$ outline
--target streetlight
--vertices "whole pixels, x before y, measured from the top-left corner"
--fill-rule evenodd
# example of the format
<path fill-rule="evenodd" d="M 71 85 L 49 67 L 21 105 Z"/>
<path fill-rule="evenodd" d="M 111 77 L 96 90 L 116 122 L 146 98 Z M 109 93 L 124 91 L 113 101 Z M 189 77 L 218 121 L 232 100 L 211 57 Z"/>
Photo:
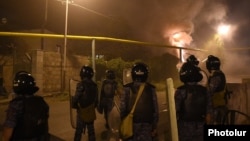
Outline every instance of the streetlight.
<path fill-rule="evenodd" d="M 214 47 L 213 52 L 213 53 L 220 57 L 222 61 L 224 58 L 224 47 L 225 39 L 229 39 L 231 32 L 230 34 L 231 30 L 231 26 L 228 24 L 221 24 L 219 25 L 218 25 L 217 29 L 217 33 L 216 33 L 214 38 L 216 46 L 216 50 Z"/>
<path fill-rule="evenodd" d="M 65 5 L 65 25 L 64 42 L 64 46 L 63 63 L 62 80 L 62 93 L 65 89 L 65 87 L 66 81 L 65 83 L 66 75 L 66 66 L 67 58 L 66 60 L 67 54 L 67 34 L 68 28 L 67 30 L 68 26 L 68 10 L 69 4 L 75 3 L 72 1 L 74 0 L 65 0 L 66 4 Z M 95 57 L 94 59 L 95 55 L 95 40 L 93 40 L 92 43 L 92 58 L 93 68 L 95 71 Z M 111 18 L 107 16 L 105 16 L 105 15 L 95 11 L 76 4 L 74 4 L 72 5 L 77 6 L 84 9 L 96 14 L 101 15 L 99 16 L 103 16 L 107 18 Z M 95 80 L 95 77 L 94 78 Z"/>
<path fill-rule="evenodd" d="M 44 14 L 45 12 L 44 17 L 44 22 L 42 26 L 42 31 L 40 32 L 45 33 L 45 27 L 47 23 L 48 11 L 48 0 L 46 0 L 45 3 L 45 7 Z M 43 36 L 41 39 L 41 50 L 44 50 L 44 45 L 45 47 L 44 43 L 45 45 L 44 41 L 45 43 L 44 38 Z"/>
<path fill-rule="evenodd" d="M 66 60 L 67 54 L 67 35 L 68 31 L 67 33 L 68 27 L 68 12 L 69 0 L 66 0 L 65 9 L 65 27 L 64 32 L 65 30 L 64 35 L 64 49 L 63 62 L 63 66 L 62 81 L 62 93 L 65 89 L 65 81 L 66 77 L 65 79 L 66 75 L 66 64 L 67 58 Z"/>
<path fill-rule="evenodd" d="M 215 40 L 216 40 L 218 45 L 220 46 L 224 46 L 224 40 L 222 40 L 226 38 L 224 37 L 229 37 L 230 36 L 231 26 L 227 24 L 220 24 L 217 28 L 217 35 L 216 33 Z"/>
<path fill-rule="evenodd" d="M 224 36 L 228 34 L 230 30 L 230 25 L 223 25 L 225 24 L 218 26 L 217 30 L 218 34 Z"/>

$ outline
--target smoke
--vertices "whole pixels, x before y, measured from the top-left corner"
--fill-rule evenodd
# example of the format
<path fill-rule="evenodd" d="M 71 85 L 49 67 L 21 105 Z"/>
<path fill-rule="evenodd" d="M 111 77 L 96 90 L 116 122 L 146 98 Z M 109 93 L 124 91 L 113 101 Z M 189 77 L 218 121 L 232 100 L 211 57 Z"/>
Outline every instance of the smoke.
<path fill-rule="evenodd" d="M 161 42 L 169 43 L 167 38 L 172 35 L 178 32 L 186 32 L 189 36 L 193 31 L 194 26 L 192 21 L 197 15 L 203 6 L 205 1 L 199 0 L 188 0 L 190 1 L 184 0 L 156 0 L 152 1 L 148 0 L 136 0 L 134 1 L 124 1 L 120 3 L 120 11 L 122 16 L 125 20 L 128 25 L 131 29 L 136 37 L 146 41 L 157 42 Z"/>
<path fill-rule="evenodd" d="M 142 0 L 126 1 L 120 0 L 116 6 L 115 12 L 120 15 L 131 30 L 130 31 L 133 36 L 131 38 L 139 40 L 159 43 L 163 43 L 167 44 L 172 45 L 170 40 L 174 34 L 182 32 L 186 34 L 185 38 L 188 40 L 183 39 L 186 46 L 193 46 L 197 43 L 193 43 L 193 34 L 197 34 L 196 32 L 198 31 L 210 33 L 210 32 L 205 30 L 204 25 L 209 26 L 207 25 L 211 26 L 206 29 L 213 28 L 211 25 L 225 20 L 226 13 L 227 9 L 220 1 L 216 0 L 153 0 Z M 198 40 L 203 40 L 201 35 Z M 208 35 L 204 35 L 205 40 Z M 200 28 L 203 27 L 204 29 Z"/>
<path fill-rule="evenodd" d="M 220 17 L 213 18 L 209 14 L 205 8 L 213 7 L 213 3 L 217 3 L 216 0 L 134 0 L 132 1 L 116 0 L 117 5 L 113 5 L 115 13 L 126 23 L 130 30 L 130 39 L 136 40 L 156 43 L 176 46 L 189 47 L 193 44 L 193 39 L 192 34 L 195 33 L 195 23 L 197 18 L 201 18 L 199 20 L 203 21 L 196 24 L 202 24 L 219 18 Z M 164 51 L 159 51 L 162 53 L 167 52 L 179 58 L 179 51 L 169 49 Z M 159 52 L 152 48 L 151 53 L 154 54 L 159 54 Z M 177 39 L 173 36 L 179 33 L 181 37 Z M 220 8 L 222 15 L 226 13 Z M 206 21 L 207 19 L 203 16 L 209 17 L 210 21 Z M 215 13 L 211 13 L 212 16 Z M 202 11 L 205 9 L 205 12 Z"/>
<path fill-rule="evenodd" d="M 131 27 L 138 32 L 139 29 L 149 34 L 156 33 L 163 35 L 170 35 L 177 32 L 184 31 L 190 34 L 194 32 L 194 22 L 197 21 L 196 25 L 197 24 L 204 23 L 211 23 L 215 21 L 223 20 L 225 16 L 226 12 L 226 7 L 221 3 L 217 0 L 168 0 L 137 0 L 133 1 L 128 1 L 118 3 L 121 7 L 119 8 L 122 15 L 126 20 Z"/>
<path fill-rule="evenodd" d="M 217 31 L 217 26 L 222 23 L 230 21 L 228 16 L 229 12 L 229 8 L 226 3 L 230 1 L 216 0 L 138 0 L 128 1 L 120 0 L 116 10 L 124 20 L 130 28 L 133 36 L 131 38 L 144 41 L 151 42 L 161 43 L 172 45 L 177 45 L 175 41 L 181 41 L 182 46 L 187 47 L 202 48 L 206 45 L 209 40 L 212 40 Z M 231 37 L 226 37 L 223 41 L 232 43 L 230 44 L 232 45 L 238 44 L 233 41 L 234 38 L 232 33 Z M 172 39 L 176 33 L 180 33 L 183 35 L 178 40 Z M 200 54 L 200 52 L 196 55 L 202 59 L 206 58 L 209 54 Z M 223 70 L 226 72 L 237 72 L 237 67 L 234 71 L 233 69 Z M 231 63 L 223 63 L 228 66 L 223 67 L 226 69 L 231 67 Z M 238 31 L 237 30 L 237 25 L 233 25 L 234 32 Z M 233 54 L 232 57 L 238 57 L 238 54 Z M 152 48 L 152 53 L 160 53 L 155 50 L 154 52 Z M 225 56 L 231 56 L 228 51 Z M 187 51 L 186 54 L 194 54 Z M 216 45 L 213 42 L 211 46 Z M 177 52 L 173 53 L 178 56 Z M 226 61 L 229 59 L 221 59 Z M 238 68 L 244 68 L 239 66 Z M 244 65 L 246 64 L 242 63 Z"/>
<path fill-rule="evenodd" d="M 239 47 L 239 40 L 235 40 L 235 33 L 239 31 L 239 27 L 249 25 L 249 18 L 244 18 L 241 13 L 243 11 L 249 14 L 248 0 L 234 1 L 236 0 L 107 0 L 101 4 L 107 7 L 108 14 L 117 19 L 121 20 L 125 26 L 126 32 L 129 32 L 129 39 L 150 42 L 169 45 L 174 45 L 184 47 L 207 49 L 209 52 L 197 52 L 185 51 L 185 55 L 184 59 L 190 54 L 197 55 L 198 59 L 203 60 L 210 54 L 217 56 L 217 54 L 213 54 L 218 45 L 222 45 L 226 49 L 228 46 L 233 47 Z M 241 58 L 239 54 L 235 52 L 231 55 L 232 52 L 223 52 L 221 60 L 227 63 L 222 63 L 227 70 L 223 70 L 226 72 L 239 72 L 237 68 L 243 69 L 248 64 L 243 62 L 248 58 L 243 59 L 240 66 L 234 68 L 229 67 L 236 63 L 231 61 Z M 230 37 L 222 38 L 219 40 L 214 37 L 217 31 L 217 26 L 223 23 L 230 23 L 233 30 L 227 35 Z M 178 52 L 166 48 L 166 51 L 178 57 Z M 152 48 L 152 54 L 159 54 L 164 52 Z M 180 34 L 178 38 L 175 38 L 176 34 Z M 245 38 L 245 42 L 249 42 L 246 36 Z M 247 33 L 245 29 L 241 32 Z M 99 3 L 101 1 L 95 0 Z M 230 57 L 234 59 L 229 60 Z M 220 50 L 217 52 L 221 53 Z"/>

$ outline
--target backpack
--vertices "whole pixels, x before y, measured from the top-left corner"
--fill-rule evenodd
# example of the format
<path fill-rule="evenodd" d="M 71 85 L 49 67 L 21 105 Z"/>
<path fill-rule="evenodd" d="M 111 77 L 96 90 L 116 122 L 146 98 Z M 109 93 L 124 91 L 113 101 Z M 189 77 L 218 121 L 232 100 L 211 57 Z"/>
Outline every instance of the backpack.
<path fill-rule="evenodd" d="M 188 86 L 183 86 L 182 89 L 184 89 L 185 93 L 185 96 L 182 102 L 181 108 L 180 119 L 184 120 L 185 121 L 204 121 L 205 115 L 206 114 L 207 92 L 206 88 L 200 85 L 186 85 Z"/>
<path fill-rule="evenodd" d="M 23 101 L 23 106 L 22 113 L 20 117 L 18 117 L 17 125 L 14 130 L 12 138 L 13 140 L 20 139 L 29 139 L 39 137 L 39 136 L 48 134 L 48 122 L 49 112 L 49 108 L 47 104 L 42 97 L 38 96 L 33 96 L 29 97 L 24 97 L 20 99 Z"/>
<path fill-rule="evenodd" d="M 113 98 L 115 94 L 115 88 L 116 90 L 115 86 L 116 88 L 115 84 L 116 86 L 115 81 L 110 81 L 106 80 L 105 82 L 104 80 L 103 87 L 104 97 L 107 98 Z"/>

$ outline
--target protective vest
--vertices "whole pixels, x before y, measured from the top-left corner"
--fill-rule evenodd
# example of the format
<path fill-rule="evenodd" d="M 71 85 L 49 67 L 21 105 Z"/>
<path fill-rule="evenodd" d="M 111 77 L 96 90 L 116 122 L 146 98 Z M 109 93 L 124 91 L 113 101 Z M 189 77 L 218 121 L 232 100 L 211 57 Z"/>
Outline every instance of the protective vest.
<path fill-rule="evenodd" d="M 207 92 L 206 87 L 204 87 L 200 85 L 185 85 L 178 88 L 185 92 L 185 96 L 182 102 L 181 109 L 179 117 L 181 120 L 188 121 L 204 121 L 205 116 L 206 114 L 207 96 Z"/>
<path fill-rule="evenodd" d="M 82 94 L 79 99 L 79 103 L 82 108 L 84 108 L 94 103 L 94 101 L 95 103 L 97 98 L 98 92 L 97 85 L 92 81 L 84 81 L 80 83 L 82 84 L 80 85 L 83 85 L 83 90 Z"/>
<path fill-rule="evenodd" d="M 138 101 L 133 115 L 134 115 L 133 121 L 136 123 L 141 123 L 145 122 L 148 123 L 152 123 L 153 119 L 154 107 L 153 100 L 152 89 L 154 86 L 150 84 L 146 83 L 144 90 L 139 100 Z M 131 93 L 130 91 L 130 96 L 129 109 L 131 110 L 136 98 L 139 87 L 136 87 L 132 85 L 130 85 Z"/>
<path fill-rule="evenodd" d="M 23 107 L 22 112 L 18 118 L 17 124 L 14 130 L 12 138 L 13 141 L 23 139 L 28 139 L 37 138 L 40 136 L 48 134 L 48 122 L 49 112 L 49 108 L 45 101 L 44 101 L 42 97 L 38 96 L 32 96 L 30 97 L 24 97 L 16 99 L 17 100 L 22 100 L 23 102 Z"/>
<path fill-rule="evenodd" d="M 226 105 L 226 91 L 227 93 L 226 86 L 226 82 L 225 75 L 220 71 L 217 71 L 213 72 L 211 77 L 209 79 L 209 83 L 211 83 L 210 80 L 211 82 L 211 78 L 216 77 L 218 77 L 219 76 L 221 80 L 221 82 L 219 86 L 216 87 L 218 88 L 216 88 L 214 93 L 212 95 L 212 102 L 214 107 L 222 106 Z"/>
<path fill-rule="evenodd" d="M 117 82 L 113 80 L 104 80 L 102 86 L 101 94 L 102 98 L 112 98 L 114 97 L 117 86 Z"/>

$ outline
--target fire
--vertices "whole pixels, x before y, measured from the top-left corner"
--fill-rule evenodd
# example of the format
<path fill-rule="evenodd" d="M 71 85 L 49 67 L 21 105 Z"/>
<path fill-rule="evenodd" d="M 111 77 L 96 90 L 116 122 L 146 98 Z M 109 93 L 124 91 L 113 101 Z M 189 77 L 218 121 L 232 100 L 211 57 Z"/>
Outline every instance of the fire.
<path fill-rule="evenodd" d="M 165 38 L 166 37 L 168 38 L 169 42 L 172 46 L 176 46 L 182 48 L 182 47 L 186 47 L 190 46 L 190 45 L 193 40 L 192 38 L 187 32 L 183 31 L 179 31 L 174 33 L 169 33 L 165 34 Z M 175 53 L 180 60 L 180 61 L 176 66 L 178 70 L 180 70 L 180 66 L 181 68 L 183 61 L 184 63 L 184 57 L 187 52 L 186 50 L 176 50 Z M 168 30 L 167 32 L 169 32 Z M 180 59 L 179 57 L 180 55 Z"/>
<path fill-rule="evenodd" d="M 182 38 L 181 32 L 177 33 L 176 33 L 171 36 L 170 37 L 169 39 L 171 44 L 174 46 L 183 47 L 185 46 L 185 43 L 183 39 Z"/>
<path fill-rule="evenodd" d="M 174 33 L 172 36 L 171 35 L 169 39 L 171 44 L 174 46 L 182 47 L 186 47 L 190 45 L 192 41 L 192 37 L 188 34 L 185 32 L 178 32 Z"/>
<path fill-rule="evenodd" d="M 173 35 L 169 37 L 169 42 L 170 40 L 171 45 L 181 47 L 186 47 L 190 46 L 190 45 L 192 41 L 192 37 L 187 33 L 183 31 L 179 32 L 177 32 L 173 34 L 171 34 Z M 186 51 L 184 50 L 180 50 L 182 51 L 177 50 L 176 53 L 179 57 L 181 53 L 181 59 L 180 57 L 181 62 L 184 62 L 184 57 L 186 53 Z"/>

